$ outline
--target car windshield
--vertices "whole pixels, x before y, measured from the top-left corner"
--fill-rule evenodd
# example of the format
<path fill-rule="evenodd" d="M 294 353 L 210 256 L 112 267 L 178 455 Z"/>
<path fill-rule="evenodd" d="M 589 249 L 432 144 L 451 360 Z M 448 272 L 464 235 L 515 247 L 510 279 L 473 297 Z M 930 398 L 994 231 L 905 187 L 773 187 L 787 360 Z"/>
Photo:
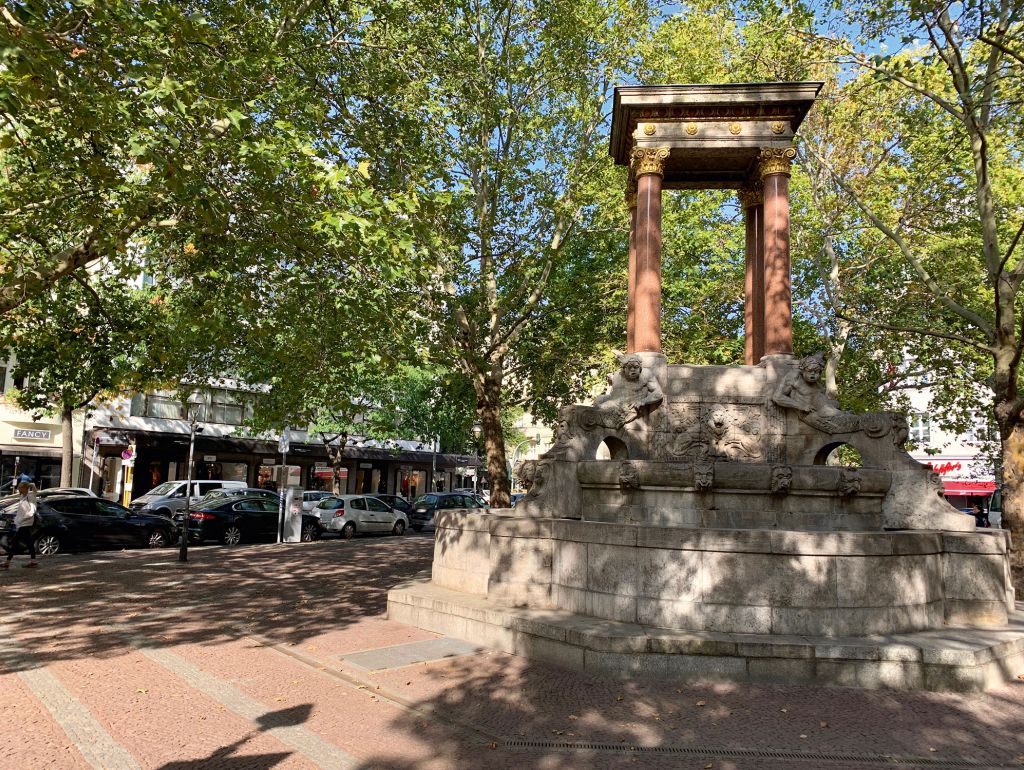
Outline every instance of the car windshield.
<path fill-rule="evenodd" d="M 203 496 L 199 502 L 202 503 L 212 502 L 222 498 L 228 497 L 234 494 L 232 491 L 222 489 L 218 489 L 209 492 Z"/>
<path fill-rule="evenodd" d="M 316 507 L 321 509 L 332 510 L 340 509 L 344 507 L 344 501 L 340 499 L 332 497 L 328 497 L 319 502 Z"/>
<path fill-rule="evenodd" d="M 432 505 L 437 504 L 438 496 L 433 494 L 425 494 L 416 499 L 413 503 L 413 505 Z"/>
<path fill-rule="evenodd" d="M 179 486 L 181 482 L 165 482 L 150 490 L 147 494 L 152 495 L 166 495 L 172 492 Z"/>

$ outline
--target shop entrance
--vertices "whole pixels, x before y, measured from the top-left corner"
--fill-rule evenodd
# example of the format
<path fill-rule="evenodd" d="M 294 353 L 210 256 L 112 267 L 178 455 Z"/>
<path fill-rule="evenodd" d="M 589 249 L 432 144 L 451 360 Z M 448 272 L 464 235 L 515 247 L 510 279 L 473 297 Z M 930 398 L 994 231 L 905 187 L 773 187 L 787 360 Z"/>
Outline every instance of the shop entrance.
<path fill-rule="evenodd" d="M 383 494 L 387 492 L 386 485 L 385 467 L 382 463 L 370 462 L 360 462 L 357 469 L 354 493 L 359 494 Z"/>

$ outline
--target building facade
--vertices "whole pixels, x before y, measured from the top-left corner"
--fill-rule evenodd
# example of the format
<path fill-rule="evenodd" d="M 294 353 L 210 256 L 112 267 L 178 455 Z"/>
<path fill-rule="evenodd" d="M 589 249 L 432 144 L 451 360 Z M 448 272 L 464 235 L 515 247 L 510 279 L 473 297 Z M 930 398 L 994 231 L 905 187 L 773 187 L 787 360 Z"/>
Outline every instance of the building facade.
<path fill-rule="evenodd" d="M 930 409 L 930 393 L 926 387 L 909 392 L 912 411 L 909 416 L 910 438 L 915 447 L 911 454 L 918 461 L 932 468 L 941 477 L 945 497 L 953 506 L 966 512 L 976 505 L 988 511 L 997 487 L 997 473 L 991 458 L 985 451 L 993 438 L 991 424 L 983 408 L 976 411 L 970 427 L 963 435 L 944 430 L 932 416 Z"/>
<path fill-rule="evenodd" d="M 37 420 L 29 413 L 15 407 L 7 397 L 7 393 L 22 384 L 14 380 L 12 361 L 7 361 L 0 369 L 0 493 L 10 493 L 16 476 L 26 474 L 41 488 L 54 487 L 60 484 L 62 453 L 62 431 L 59 417 L 44 416 Z M 84 428 L 84 412 L 77 412 L 74 417 L 72 429 L 73 454 L 72 485 L 81 483 L 82 468 L 81 463 L 82 454 L 81 450 Z"/>
<path fill-rule="evenodd" d="M 303 430 L 289 430 L 287 453 L 281 453 L 280 435 L 252 435 L 242 424 L 251 413 L 251 392 L 224 386 L 193 394 L 188 410 L 197 417 L 193 454 L 192 478 L 242 481 L 250 486 L 279 490 L 287 487 L 331 491 L 337 483 L 344 493 L 395 494 L 410 499 L 432 490 L 450 490 L 479 463 L 475 456 L 446 454 L 434 451 L 430 443 L 411 440 L 377 442 L 350 435 L 341 453 L 341 463 L 333 466 L 330 455 L 338 448 L 335 442 L 330 453 L 320 436 Z M 172 393 L 154 392 L 116 400 L 92 411 L 86 433 L 85 465 L 90 487 L 105 497 L 126 504 L 161 483 L 187 478 L 191 423 L 185 419 L 183 406 Z"/>

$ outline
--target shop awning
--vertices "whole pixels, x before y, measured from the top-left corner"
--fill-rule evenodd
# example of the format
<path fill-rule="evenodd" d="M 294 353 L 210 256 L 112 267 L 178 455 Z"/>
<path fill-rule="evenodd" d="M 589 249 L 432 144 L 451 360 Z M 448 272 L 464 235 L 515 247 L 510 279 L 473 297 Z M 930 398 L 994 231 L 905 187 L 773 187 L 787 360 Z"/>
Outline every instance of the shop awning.
<path fill-rule="evenodd" d="M 983 481 L 943 480 L 944 494 L 948 496 L 982 496 L 992 494 L 995 490 L 995 481 Z"/>

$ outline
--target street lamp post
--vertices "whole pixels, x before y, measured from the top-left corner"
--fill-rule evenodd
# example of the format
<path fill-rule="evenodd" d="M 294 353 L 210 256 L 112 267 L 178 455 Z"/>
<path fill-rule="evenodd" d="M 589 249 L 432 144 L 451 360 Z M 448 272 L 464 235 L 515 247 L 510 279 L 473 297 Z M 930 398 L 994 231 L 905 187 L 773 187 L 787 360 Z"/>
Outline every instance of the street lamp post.
<path fill-rule="evenodd" d="M 480 455 L 477 453 L 477 464 L 474 471 L 474 490 L 478 495 L 480 492 L 480 478 L 481 474 L 480 463 Z M 482 434 L 482 427 L 479 422 L 473 424 L 472 431 L 475 438 L 478 442 Z M 480 449 L 479 443 L 473 447 L 478 453 Z M 486 458 L 486 450 L 484 454 Z"/>
<path fill-rule="evenodd" d="M 186 500 L 180 535 L 179 562 L 188 562 L 188 528 L 191 512 L 191 499 L 193 487 L 193 468 L 194 446 L 196 433 L 202 432 L 203 428 L 197 426 L 197 417 L 193 414 L 190 424 L 190 436 L 187 473 Z"/>
<path fill-rule="evenodd" d="M 278 534 L 277 542 L 280 543 L 284 541 L 285 502 L 286 499 L 288 477 L 287 458 L 287 454 L 290 448 L 290 442 L 288 437 L 289 427 L 285 426 L 283 431 L 279 440 L 279 450 L 282 456 L 281 487 L 278 491 L 279 493 L 279 511 Z"/>

